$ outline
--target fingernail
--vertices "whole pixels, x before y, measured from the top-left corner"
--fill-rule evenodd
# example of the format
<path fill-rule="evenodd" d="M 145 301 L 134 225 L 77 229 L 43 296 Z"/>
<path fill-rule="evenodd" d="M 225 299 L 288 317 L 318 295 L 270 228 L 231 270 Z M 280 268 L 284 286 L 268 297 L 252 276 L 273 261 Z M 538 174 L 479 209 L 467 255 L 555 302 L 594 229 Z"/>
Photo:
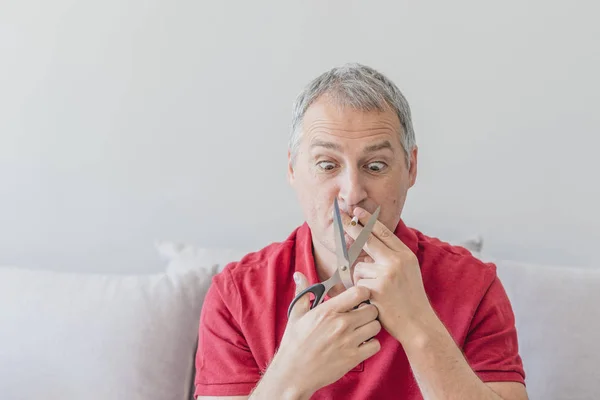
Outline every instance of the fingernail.
<path fill-rule="evenodd" d="M 298 273 L 296 271 L 293 275 L 293 278 L 296 284 L 298 284 L 300 282 L 300 278 Z"/>

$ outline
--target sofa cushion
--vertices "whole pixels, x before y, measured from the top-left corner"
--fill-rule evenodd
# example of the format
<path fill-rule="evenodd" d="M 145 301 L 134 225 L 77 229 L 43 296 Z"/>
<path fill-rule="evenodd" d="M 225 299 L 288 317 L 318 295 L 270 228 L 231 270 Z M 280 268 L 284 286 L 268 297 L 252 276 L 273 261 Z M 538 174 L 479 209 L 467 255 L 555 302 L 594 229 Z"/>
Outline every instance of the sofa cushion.
<path fill-rule="evenodd" d="M 176 272 L 180 272 L 201 267 L 208 267 L 220 272 L 227 264 L 234 261 L 238 261 L 245 256 L 247 252 L 239 249 L 229 248 L 205 247 L 196 246 L 184 243 L 165 240 L 163 241 L 158 241 L 155 245 L 159 254 L 167 263 L 167 271 Z"/>
<path fill-rule="evenodd" d="M 89 399 L 166 400 L 189 400 L 193 380 L 193 369 L 199 317 L 205 294 L 215 268 L 195 268 L 184 271 L 132 276 L 66 273 L 3 267 L 0 271 L 0 392 L 3 399 L 28 399 L 39 398 L 69 400 Z"/>
<path fill-rule="evenodd" d="M 600 301 L 600 269 L 586 269 L 566 267 L 534 265 L 510 261 L 496 260 L 498 274 L 511 301 L 515 315 L 521 353 L 526 373 L 526 382 L 530 399 L 562 399 L 579 400 L 596 398 L 600 392 L 600 383 L 597 366 L 600 362 L 600 342 L 598 338 L 600 331 L 600 322 L 598 308 Z"/>

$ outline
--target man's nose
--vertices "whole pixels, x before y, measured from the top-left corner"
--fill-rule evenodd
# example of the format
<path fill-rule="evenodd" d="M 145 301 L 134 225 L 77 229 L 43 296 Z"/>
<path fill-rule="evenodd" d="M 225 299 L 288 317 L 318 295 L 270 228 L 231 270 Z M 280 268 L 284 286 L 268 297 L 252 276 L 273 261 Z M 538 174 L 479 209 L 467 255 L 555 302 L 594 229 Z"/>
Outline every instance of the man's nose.
<path fill-rule="evenodd" d="M 339 194 L 340 200 L 347 211 L 351 211 L 352 208 L 360 204 L 366 199 L 367 193 L 363 179 L 360 174 L 360 172 L 355 169 L 348 168 L 342 174 L 338 175 L 339 183 Z"/>

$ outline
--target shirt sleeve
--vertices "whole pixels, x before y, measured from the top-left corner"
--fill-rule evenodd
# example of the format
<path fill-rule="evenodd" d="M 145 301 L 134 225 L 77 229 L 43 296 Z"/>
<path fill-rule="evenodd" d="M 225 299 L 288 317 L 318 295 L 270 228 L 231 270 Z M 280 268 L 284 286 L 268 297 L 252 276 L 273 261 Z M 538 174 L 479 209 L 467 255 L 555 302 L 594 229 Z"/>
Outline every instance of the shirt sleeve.
<path fill-rule="evenodd" d="M 466 358 L 474 371 L 483 382 L 503 381 L 513 381 L 525 384 L 525 374 L 519 350 L 515 319 L 511 304 L 499 277 L 495 276 L 475 313 L 463 350 Z"/>
<path fill-rule="evenodd" d="M 205 297 L 200 318 L 196 363 L 195 386 L 194 396 L 224 396 L 249 395 L 260 379 L 260 372 L 242 331 L 239 320 L 239 294 L 228 269 L 226 267 L 223 272 L 215 277 Z"/>

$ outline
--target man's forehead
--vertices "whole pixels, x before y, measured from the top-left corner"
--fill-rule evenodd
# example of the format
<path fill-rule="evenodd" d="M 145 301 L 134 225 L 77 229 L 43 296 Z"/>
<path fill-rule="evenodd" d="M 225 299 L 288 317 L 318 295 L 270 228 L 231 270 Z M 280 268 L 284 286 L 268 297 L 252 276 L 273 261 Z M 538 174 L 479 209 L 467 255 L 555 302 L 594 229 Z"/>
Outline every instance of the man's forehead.
<path fill-rule="evenodd" d="M 401 137 L 403 130 L 397 115 L 390 110 L 382 111 L 364 111 L 355 109 L 351 107 L 340 107 L 334 103 L 321 100 L 310 106 L 305 115 L 301 126 L 300 139 L 304 143 L 304 147 L 310 151 L 318 148 L 341 152 L 349 146 L 361 152 L 368 153 L 388 149 L 395 152 L 401 145 Z"/>
<path fill-rule="evenodd" d="M 381 134 L 364 138 L 359 138 L 353 139 L 365 139 L 360 143 L 363 152 L 375 152 L 387 149 L 394 151 L 394 147 L 388 135 Z M 312 137 L 308 143 L 309 149 L 322 148 L 338 151 L 342 151 L 343 149 L 342 140 L 334 135 L 327 135 L 330 137 L 324 137 L 324 135 L 318 135 Z"/>
<path fill-rule="evenodd" d="M 362 109 L 347 105 L 341 104 L 327 96 L 323 96 L 311 104 L 303 115 L 303 125 L 307 128 L 311 126 L 320 127 L 328 127 L 346 129 L 359 129 L 372 126 L 387 126 L 392 129 L 396 129 L 401 124 L 398 115 L 391 109 L 387 107 L 379 110 L 374 109 L 370 110 Z"/>

